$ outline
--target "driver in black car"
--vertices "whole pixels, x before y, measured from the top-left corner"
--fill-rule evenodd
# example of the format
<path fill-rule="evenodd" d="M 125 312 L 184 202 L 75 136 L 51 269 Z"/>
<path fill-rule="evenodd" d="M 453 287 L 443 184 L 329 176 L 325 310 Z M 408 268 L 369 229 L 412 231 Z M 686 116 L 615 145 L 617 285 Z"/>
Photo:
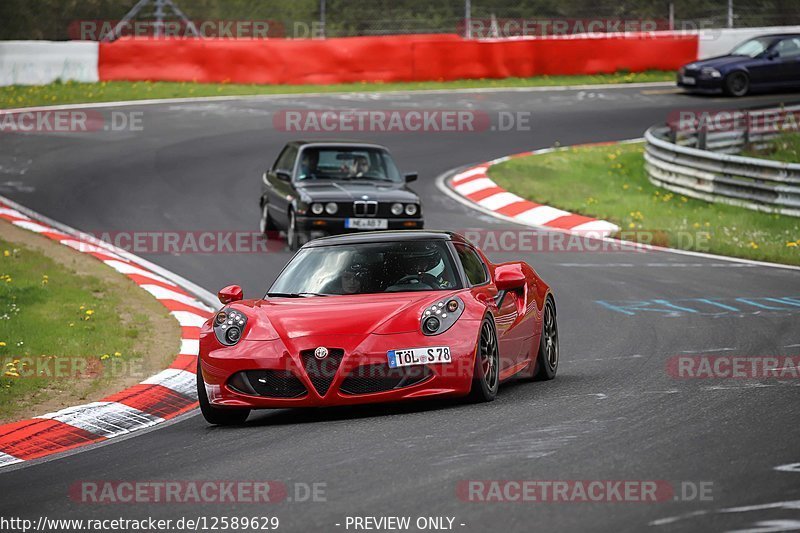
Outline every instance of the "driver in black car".
<path fill-rule="evenodd" d="M 316 174 L 318 167 L 319 153 L 315 150 L 306 149 L 302 153 L 301 163 L 299 173 L 299 178 L 302 179 L 312 177 Z"/>

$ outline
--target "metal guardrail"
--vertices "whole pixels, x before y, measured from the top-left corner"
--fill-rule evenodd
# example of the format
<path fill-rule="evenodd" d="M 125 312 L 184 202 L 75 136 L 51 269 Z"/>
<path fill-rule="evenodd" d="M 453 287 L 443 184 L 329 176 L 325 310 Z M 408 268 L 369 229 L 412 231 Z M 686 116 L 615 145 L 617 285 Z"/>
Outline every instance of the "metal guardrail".
<path fill-rule="evenodd" d="M 759 129 L 730 129 L 723 123 L 715 129 L 700 125 L 695 129 L 682 130 L 670 125 L 653 126 L 646 131 L 645 167 L 651 183 L 682 195 L 707 201 L 734 205 L 760 211 L 800 217 L 800 165 L 737 155 L 746 147 L 763 148 L 781 132 L 773 128 Z M 800 113 L 800 105 L 774 110 L 762 110 L 745 114 L 746 124 L 750 124 L 750 114 L 755 113 Z"/>

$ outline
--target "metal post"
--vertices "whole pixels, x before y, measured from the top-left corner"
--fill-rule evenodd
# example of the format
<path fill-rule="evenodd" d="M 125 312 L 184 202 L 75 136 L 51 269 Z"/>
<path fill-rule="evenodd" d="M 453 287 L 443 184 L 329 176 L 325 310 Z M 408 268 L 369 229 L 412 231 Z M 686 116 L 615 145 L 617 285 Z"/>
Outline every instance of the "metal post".
<path fill-rule="evenodd" d="M 669 5 L 669 29 L 670 31 L 674 31 L 675 27 L 675 23 L 674 14 L 675 16 L 674 7 L 674 2 L 670 2 Z"/>
<path fill-rule="evenodd" d="M 464 17 L 466 25 L 466 31 L 465 36 L 468 40 L 472 38 L 471 15 L 471 0 L 465 0 L 465 13 Z"/>
<path fill-rule="evenodd" d="M 159 38 L 163 36 L 164 30 L 164 0 L 155 0 L 155 9 L 154 13 L 155 21 L 154 37 Z"/>
<path fill-rule="evenodd" d="M 734 26 L 734 15 L 733 0 L 728 0 L 727 23 L 727 27 L 729 28 L 733 28 Z"/>
<path fill-rule="evenodd" d="M 320 0 L 320 37 L 325 39 L 326 35 L 326 0 Z"/>

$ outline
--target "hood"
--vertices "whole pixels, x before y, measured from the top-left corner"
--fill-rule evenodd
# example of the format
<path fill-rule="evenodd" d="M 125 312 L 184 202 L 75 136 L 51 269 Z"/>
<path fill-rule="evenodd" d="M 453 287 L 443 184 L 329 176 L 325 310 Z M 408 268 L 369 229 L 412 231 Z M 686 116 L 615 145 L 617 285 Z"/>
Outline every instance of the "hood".
<path fill-rule="evenodd" d="M 329 182 L 322 180 L 318 180 L 311 182 L 297 184 L 297 190 L 303 195 L 307 196 L 314 201 L 325 201 L 344 202 L 358 200 L 372 200 L 386 202 L 402 202 L 407 203 L 418 202 L 418 196 L 406 188 L 404 183 L 374 182 L 365 181 L 339 182 Z"/>
<path fill-rule="evenodd" d="M 253 302 L 247 314 L 257 322 L 247 335 L 247 340 L 268 340 L 270 329 L 283 339 L 299 338 L 304 336 L 388 334 L 418 331 L 421 312 L 425 306 L 448 297 L 458 291 L 439 291 L 433 292 L 350 295 L 301 298 L 272 298 Z"/>
<path fill-rule="evenodd" d="M 688 71 L 698 71 L 703 68 L 708 67 L 720 69 L 730 66 L 745 66 L 759 60 L 746 56 L 742 56 L 724 55 L 726 56 L 721 56 L 695 61 L 684 66 L 684 69 Z"/>

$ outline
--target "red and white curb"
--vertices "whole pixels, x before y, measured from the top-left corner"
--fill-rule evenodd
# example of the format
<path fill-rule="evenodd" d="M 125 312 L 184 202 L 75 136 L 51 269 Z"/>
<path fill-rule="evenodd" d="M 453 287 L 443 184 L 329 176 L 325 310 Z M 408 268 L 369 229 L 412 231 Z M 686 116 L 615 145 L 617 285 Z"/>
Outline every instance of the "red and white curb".
<path fill-rule="evenodd" d="M 96 402 L 70 407 L 30 419 L 0 425 L 0 467 L 35 459 L 128 434 L 134 431 L 161 423 L 193 409 L 198 405 L 195 386 L 200 325 L 215 311 L 194 295 L 200 292 L 190 283 L 180 284 L 166 277 L 167 272 L 123 250 L 48 220 L 0 196 L 0 218 L 16 226 L 34 232 L 96 258 L 133 281 L 167 308 L 180 325 L 182 333 L 180 350 L 170 367 L 138 384 Z M 185 289 L 190 284 L 192 294 Z"/>
<path fill-rule="evenodd" d="M 610 222 L 572 213 L 545 205 L 535 203 L 518 196 L 502 188 L 489 178 L 487 173 L 490 167 L 514 158 L 551 152 L 554 148 L 530 152 L 526 152 L 496 159 L 467 169 L 451 177 L 448 181 L 449 189 L 482 210 L 522 224 L 539 228 L 565 231 L 581 235 L 603 238 L 618 232 L 620 227 Z"/>

